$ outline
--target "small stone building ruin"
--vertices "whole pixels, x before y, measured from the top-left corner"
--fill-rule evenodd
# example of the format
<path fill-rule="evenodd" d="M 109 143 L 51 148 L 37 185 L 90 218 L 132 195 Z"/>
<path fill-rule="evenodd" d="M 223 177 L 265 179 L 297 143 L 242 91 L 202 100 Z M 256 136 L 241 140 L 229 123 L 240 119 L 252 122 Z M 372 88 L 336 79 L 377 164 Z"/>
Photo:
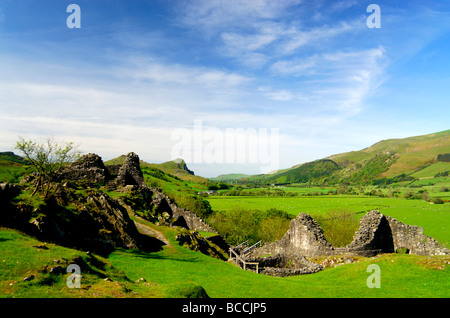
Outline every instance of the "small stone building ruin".
<path fill-rule="evenodd" d="M 229 253 L 235 254 L 237 262 L 253 264 L 257 264 L 262 273 L 275 276 L 286 276 L 317 272 L 322 269 L 320 265 L 306 260 L 306 257 L 312 257 L 342 255 L 353 255 L 371 257 L 381 253 L 392 253 L 402 250 L 410 254 L 421 255 L 450 255 L 450 250 L 442 246 L 433 238 L 424 234 L 422 227 L 407 225 L 391 217 L 383 215 L 378 211 L 370 211 L 361 218 L 359 228 L 354 235 L 352 242 L 345 247 L 333 247 L 324 237 L 322 228 L 311 216 L 305 213 L 300 213 L 290 224 L 290 228 L 280 240 L 266 244 L 261 247 L 252 249 L 248 254 L 238 250 Z"/>

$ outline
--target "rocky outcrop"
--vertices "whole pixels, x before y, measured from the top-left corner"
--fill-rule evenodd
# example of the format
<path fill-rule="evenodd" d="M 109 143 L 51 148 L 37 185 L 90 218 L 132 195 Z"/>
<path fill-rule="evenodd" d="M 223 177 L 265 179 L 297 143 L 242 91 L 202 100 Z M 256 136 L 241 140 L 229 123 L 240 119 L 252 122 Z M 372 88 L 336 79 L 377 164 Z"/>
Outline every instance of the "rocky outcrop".
<path fill-rule="evenodd" d="M 90 250 L 100 254 L 107 254 L 117 247 L 129 249 L 133 248 L 137 249 L 141 247 L 140 240 L 140 235 L 134 223 L 130 218 L 125 208 L 121 206 L 118 202 L 104 193 L 98 192 L 94 192 L 86 197 L 80 196 L 77 201 L 71 203 L 77 205 L 77 209 L 74 211 L 59 205 L 55 197 L 48 199 L 45 205 L 40 207 L 32 213 L 37 216 L 32 218 L 29 223 L 30 224 L 29 233 L 41 240 L 48 241 L 52 241 L 64 246 L 75 247 L 84 250 Z"/>
<path fill-rule="evenodd" d="M 145 185 L 144 180 L 143 174 L 140 168 L 140 163 L 139 156 L 132 152 L 126 155 L 126 157 L 124 162 L 120 168 L 118 173 L 117 180 L 117 184 L 124 186 L 129 185 L 134 185 L 143 186 Z"/>
<path fill-rule="evenodd" d="M 99 254 L 107 254 L 117 247 L 151 249 L 146 246 L 134 223 L 130 218 L 127 211 L 118 201 L 99 191 L 90 190 L 87 194 L 77 193 L 71 189 L 63 187 L 55 194 L 44 200 L 43 204 L 36 208 L 24 203 L 15 204 L 12 200 L 21 190 L 18 185 L 0 184 L 0 195 L 2 210 L 0 214 L 0 225 L 19 230 L 33 236 L 42 241 L 50 241 L 64 246 L 93 251 Z"/>
<path fill-rule="evenodd" d="M 145 184 L 139 158 L 135 153 L 131 152 L 126 156 L 122 165 L 106 167 L 100 156 L 91 153 L 83 156 L 65 168 L 57 179 L 63 182 L 54 182 L 55 190 L 45 203 L 35 210 L 30 206 L 20 206 L 12 204 L 11 199 L 22 190 L 17 186 L 11 185 L 1 185 L 0 190 L 0 200 L 4 209 L 0 215 L 0 224 L 19 229 L 40 239 L 57 242 L 62 245 L 92 250 L 107 252 L 116 247 L 152 249 L 142 245 L 152 241 L 147 238 L 144 243 L 134 223 L 129 217 L 127 209 L 145 211 L 142 217 L 154 215 L 162 224 L 180 226 L 190 230 L 198 230 L 217 233 L 213 229 L 194 213 L 180 207 L 167 196 L 157 189 L 151 189 Z M 104 185 L 106 189 L 130 193 L 129 199 L 126 203 L 113 199 L 98 189 L 100 185 Z M 33 180 L 32 176 L 23 182 L 24 187 Z M 81 187 L 85 189 L 86 193 L 82 193 L 75 191 Z"/>
<path fill-rule="evenodd" d="M 175 236 L 180 245 L 184 246 L 190 249 L 221 260 L 226 260 L 225 254 L 226 256 L 226 251 L 220 251 L 220 248 L 212 246 L 211 242 L 201 236 L 197 231 L 192 231 L 184 230 Z"/>
<path fill-rule="evenodd" d="M 8 202 L 17 196 L 21 191 L 20 187 L 17 185 L 9 183 L 0 183 L 0 203 L 6 203 Z"/>
<path fill-rule="evenodd" d="M 95 184 L 104 183 L 108 180 L 110 175 L 108 170 L 105 166 L 103 162 L 101 157 L 96 154 L 91 153 L 84 155 L 64 169 L 62 173 L 62 178 L 72 180 L 84 180 Z"/>
<path fill-rule="evenodd" d="M 97 192 L 90 195 L 86 198 L 86 205 L 82 208 L 89 213 L 99 226 L 99 236 L 104 240 L 111 243 L 111 245 L 115 247 L 134 248 L 138 248 L 138 232 L 134 222 L 130 218 L 125 208 L 105 193 Z"/>

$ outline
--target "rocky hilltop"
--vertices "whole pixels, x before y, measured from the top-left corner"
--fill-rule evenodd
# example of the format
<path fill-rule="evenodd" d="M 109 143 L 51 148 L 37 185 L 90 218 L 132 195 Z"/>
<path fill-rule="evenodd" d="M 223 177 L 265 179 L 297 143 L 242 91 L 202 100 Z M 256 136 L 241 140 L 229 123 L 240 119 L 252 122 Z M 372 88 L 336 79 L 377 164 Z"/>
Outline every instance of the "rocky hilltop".
<path fill-rule="evenodd" d="M 138 210 L 147 212 L 139 216 L 170 226 L 180 226 L 190 230 L 215 231 L 193 212 L 181 208 L 159 189 L 149 187 L 145 184 L 138 155 L 129 152 L 122 165 L 107 166 L 97 154 L 90 153 L 83 156 L 66 167 L 58 178 L 54 194 L 36 207 L 15 198 L 33 184 L 36 179 L 34 175 L 26 175 L 19 185 L 6 183 L 0 184 L 0 205 L 3 211 L 0 216 L 0 225 L 20 230 L 45 241 L 50 241 L 65 246 L 94 251 L 100 254 L 107 254 L 115 248 L 158 250 L 164 243 L 158 240 L 147 240 L 140 234 L 130 216 Z M 105 188 L 124 194 L 118 199 L 114 199 L 106 193 Z"/>

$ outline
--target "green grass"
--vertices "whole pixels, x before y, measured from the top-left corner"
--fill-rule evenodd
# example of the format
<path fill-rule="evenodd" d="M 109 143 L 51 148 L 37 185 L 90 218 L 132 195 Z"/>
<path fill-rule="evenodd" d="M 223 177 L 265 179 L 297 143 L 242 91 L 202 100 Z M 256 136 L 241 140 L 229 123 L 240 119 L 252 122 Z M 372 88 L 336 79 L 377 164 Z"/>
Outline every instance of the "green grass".
<path fill-rule="evenodd" d="M 321 273 L 283 278 L 271 277 L 243 270 L 228 262 L 221 261 L 179 246 L 175 240 L 176 229 L 158 227 L 170 241 L 171 245 L 158 252 L 148 253 L 133 251 L 117 250 L 106 259 L 97 257 L 106 264 L 102 272 L 113 280 L 107 281 L 95 275 L 82 273 L 81 289 L 68 289 L 65 283 L 68 273 L 52 280 L 49 275 L 39 274 L 39 268 L 52 263 L 54 259 L 68 259 L 78 256 L 86 257 L 84 252 L 48 244 L 49 250 L 35 249 L 32 245 L 41 244 L 34 239 L 11 230 L 0 229 L 0 297 L 155 297 L 185 297 L 202 286 L 210 297 L 241 298 L 356 297 L 449 297 L 450 272 L 449 268 L 450 256 L 440 256 L 430 257 L 410 255 L 388 254 L 372 258 L 360 258 L 359 262 L 326 269 Z M 381 289 L 369 289 L 365 282 L 370 274 L 366 272 L 367 266 L 374 263 L 379 264 L 381 272 Z M 22 282 L 23 278 L 32 274 L 42 275 L 31 282 Z M 145 278 L 146 283 L 133 283 L 140 278 Z"/>
<path fill-rule="evenodd" d="M 116 269 L 105 259 L 98 256 L 90 257 L 84 252 L 48 243 L 45 249 L 33 247 L 44 244 L 28 236 L 12 230 L 0 228 L 0 298 L 16 297 L 25 298 L 41 298 L 102 297 L 134 297 L 138 294 L 142 297 L 159 297 L 167 295 L 157 286 L 150 290 L 139 290 L 140 286 L 135 284 L 128 280 L 124 273 Z M 81 288 L 69 288 L 66 283 L 71 273 L 53 274 L 43 269 L 57 266 L 56 259 L 65 271 L 68 261 L 76 259 L 80 256 L 90 267 L 89 272 L 81 272 Z M 22 280 L 33 275 L 35 278 L 29 281 Z M 104 281 L 105 277 L 110 277 L 111 281 Z"/>
<path fill-rule="evenodd" d="M 412 174 L 411 176 L 418 178 L 430 177 L 434 177 L 437 173 L 446 171 L 450 171 L 450 162 L 437 162 L 433 164 Z"/>
<path fill-rule="evenodd" d="M 217 260 L 198 253 L 187 250 L 174 244 L 174 247 L 165 247 L 163 251 L 149 254 L 144 253 L 138 254 L 126 251 L 119 251 L 112 253 L 108 259 L 116 267 L 124 271 L 132 280 L 141 277 L 164 286 L 170 289 L 181 281 L 202 286 L 211 297 L 232 298 L 257 298 L 338 297 L 449 297 L 449 286 L 450 272 L 448 268 L 440 269 L 424 267 L 421 263 L 427 264 L 428 259 L 442 267 L 442 262 L 450 260 L 450 257 L 428 257 L 409 255 L 388 254 L 374 258 L 361 258 L 360 262 L 327 269 L 316 274 L 283 278 L 271 277 L 243 270 L 230 263 Z M 371 289 L 367 287 L 366 280 L 369 275 L 366 271 L 368 264 L 377 263 L 381 270 L 381 289 Z M 170 238 L 174 235 L 166 231 L 166 235 Z"/>
<path fill-rule="evenodd" d="M 30 166 L 28 166 L 18 163 L 9 161 L 1 160 L 0 161 L 0 182 L 18 183 L 20 181 L 24 174 L 29 173 L 31 173 L 32 170 Z"/>

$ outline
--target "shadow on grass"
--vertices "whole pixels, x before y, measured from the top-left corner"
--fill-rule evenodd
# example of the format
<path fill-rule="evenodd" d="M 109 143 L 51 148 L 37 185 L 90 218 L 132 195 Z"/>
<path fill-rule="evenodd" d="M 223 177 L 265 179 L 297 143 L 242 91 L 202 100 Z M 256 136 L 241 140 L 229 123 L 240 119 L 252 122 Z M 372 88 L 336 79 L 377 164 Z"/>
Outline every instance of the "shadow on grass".
<path fill-rule="evenodd" d="M 161 251 L 166 244 L 162 241 L 154 237 L 143 234 L 140 234 L 138 238 L 139 244 L 141 246 L 141 250 L 146 253 L 157 252 Z"/>
<path fill-rule="evenodd" d="M 198 258 L 194 256 L 190 256 L 183 254 L 181 255 L 176 253 L 167 255 L 166 253 L 154 252 L 149 252 L 142 250 L 130 250 L 118 249 L 121 253 L 128 254 L 129 256 L 147 259 L 158 260 L 165 260 L 183 262 L 192 263 L 196 263 L 201 262 Z"/>

